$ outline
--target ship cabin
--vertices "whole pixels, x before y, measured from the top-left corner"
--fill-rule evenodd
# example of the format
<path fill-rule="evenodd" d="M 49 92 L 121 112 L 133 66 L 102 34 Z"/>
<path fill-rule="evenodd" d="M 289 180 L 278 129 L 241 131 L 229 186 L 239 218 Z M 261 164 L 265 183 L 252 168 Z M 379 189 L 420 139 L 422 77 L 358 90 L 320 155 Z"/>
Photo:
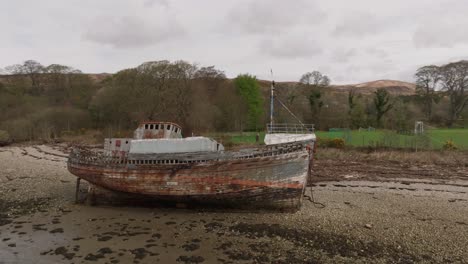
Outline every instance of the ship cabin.
<path fill-rule="evenodd" d="M 147 122 L 142 122 L 134 132 L 134 139 L 156 139 L 167 138 L 165 139 L 174 138 L 182 138 L 182 130 L 180 126 L 174 123 L 170 122 L 165 122 L 145 121 Z"/>
<path fill-rule="evenodd" d="M 108 152 L 114 156 L 120 156 L 124 155 L 130 151 L 131 145 L 131 140 L 148 139 L 178 139 L 182 138 L 182 131 L 181 127 L 177 124 L 170 122 L 145 121 L 140 123 L 138 127 L 134 130 L 134 134 L 133 138 L 106 138 L 104 141 L 104 150 Z"/>

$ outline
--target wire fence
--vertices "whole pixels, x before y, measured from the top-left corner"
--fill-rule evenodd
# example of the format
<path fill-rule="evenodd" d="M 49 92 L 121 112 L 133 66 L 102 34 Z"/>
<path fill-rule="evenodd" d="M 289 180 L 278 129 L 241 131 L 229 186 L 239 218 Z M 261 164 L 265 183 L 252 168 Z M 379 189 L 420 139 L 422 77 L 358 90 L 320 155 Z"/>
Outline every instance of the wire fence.
<path fill-rule="evenodd" d="M 468 129 L 441 129 L 430 127 L 425 127 L 424 132 L 420 133 L 415 133 L 415 131 L 407 130 L 396 131 L 388 130 L 377 130 L 372 128 L 353 130 L 342 128 L 333 128 L 326 132 L 322 131 L 316 132 L 319 139 L 328 139 L 339 138 L 343 139 L 348 146 L 363 147 L 388 148 L 397 148 L 418 150 L 421 149 L 433 150 L 442 149 L 451 149 L 468 150 Z"/>
<path fill-rule="evenodd" d="M 356 147 L 383 148 L 417 150 L 432 150 L 453 149 L 468 151 L 468 128 L 446 129 L 435 128 L 425 125 L 423 133 L 415 133 L 414 130 L 384 130 L 371 127 L 352 130 L 348 128 L 333 128 L 328 131 L 314 131 L 318 139 L 319 143 L 332 139 L 343 139 L 345 146 Z M 264 141 L 265 132 L 233 132 L 229 133 L 212 133 L 205 135 L 213 138 L 227 147 L 234 145 L 255 144 L 262 144 Z M 287 130 L 279 127 L 271 130 L 277 133 L 284 133 L 291 130 L 296 131 L 296 127 L 292 126 L 288 126 Z M 300 128 L 297 127 L 299 133 Z"/>
<path fill-rule="evenodd" d="M 282 133 L 301 134 L 306 134 L 313 133 L 314 131 L 314 125 L 312 124 L 297 124 L 283 123 L 279 123 L 277 124 L 272 124 L 274 125 L 267 124 L 267 132 L 270 133 Z"/>

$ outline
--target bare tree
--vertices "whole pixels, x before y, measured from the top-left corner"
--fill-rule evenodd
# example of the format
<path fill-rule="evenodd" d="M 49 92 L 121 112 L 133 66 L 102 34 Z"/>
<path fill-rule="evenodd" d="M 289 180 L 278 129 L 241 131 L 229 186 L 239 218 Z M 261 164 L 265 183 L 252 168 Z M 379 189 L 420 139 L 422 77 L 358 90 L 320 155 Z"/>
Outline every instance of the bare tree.
<path fill-rule="evenodd" d="M 10 74 L 25 75 L 29 77 L 31 81 L 32 93 L 36 95 L 37 95 L 41 92 L 40 81 L 40 74 L 44 73 L 44 66 L 38 62 L 33 60 L 28 60 L 20 64 L 12 65 L 5 68 L 8 73 Z"/>
<path fill-rule="evenodd" d="M 384 88 L 379 88 L 378 90 L 374 92 L 374 104 L 376 111 L 376 117 L 377 125 L 380 126 L 382 125 L 382 117 L 389 111 L 393 108 L 393 103 L 390 102 L 390 96 L 387 90 L 383 89 Z"/>
<path fill-rule="evenodd" d="M 448 125 L 452 126 L 455 121 L 457 120 L 464 109 L 468 104 L 468 61 L 460 61 L 458 62 L 450 63 L 441 67 L 441 81 L 442 89 L 447 92 L 450 101 L 449 116 Z"/>
<path fill-rule="evenodd" d="M 326 87 L 330 85 L 330 80 L 328 76 L 323 74 L 318 71 L 314 71 L 312 72 L 308 72 L 302 75 L 301 79 L 300 77 L 300 82 L 303 84 L 310 85 L 318 87 Z"/>
<path fill-rule="evenodd" d="M 319 120 L 320 114 L 323 107 L 326 106 L 325 102 L 323 101 L 322 90 L 330 85 L 330 81 L 329 77 L 323 74 L 318 71 L 311 71 L 313 72 L 308 72 L 302 75 L 299 81 L 302 85 L 303 92 L 305 96 L 308 100 L 311 112 L 311 117 L 307 119 L 314 123 L 316 127 L 320 127 Z"/>
<path fill-rule="evenodd" d="M 121 102 L 118 108 L 131 113 L 131 119 L 137 121 L 143 120 L 172 119 L 186 126 L 191 113 L 192 95 L 194 78 L 197 68 L 195 65 L 182 61 L 171 62 L 167 61 L 153 61 L 144 63 L 133 69 L 128 69 L 120 72 L 115 75 L 111 84 L 112 89 L 108 89 L 109 96 L 122 97 L 115 102 Z M 112 103 L 108 99 L 100 99 L 104 106 L 107 102 Z M 128 98 L 125 94 L 132 96 L 132 100 L 128 100 Z"/>
<path fill-rule="evenodd" d="M 68 66 L 57 64 L 51 64 L 43 69 L 44 74 L 44 78 L 46 82 L 48 94 L 58 102 L 63 102 L 66 104 L 71 104 L 72 91 L 74 83 L 75 75 L 81 74 L 81 71 Z"/>
<path fill-rule="evenodd" d="M 353 88 L 348 91 L 348 114 L 352 114 L 351 113 L 356 105 L 357 104 L 356 99 L 356 90 Z"/>
<path fill-rule="evenodd" d="M 427 120 L 431 120 L 432 116 L 432 112 L 433 104 L 438 102 L 439 97 L 436 91 L 440 84 L 441 78 L 441 71 L 439 67 L 434 65 L 425 66 L 418 69 L 415 75 L 416 79 L 416 91 L 418 95 L 422 98 L 424 105 L 424 112 L 426 116 Z"/>
<path fill-rule="evenodd" d="M 169 80 L 169 74 L 171 63 L 166 60 L 161 61 L 154 61 L 143 63 L 134 70 L 135 78 L 134 82 L 131 87 L 133 87 L 132 91 L 135 95 L 137 99 L 137 103 L 134 109 L 143 114 L 143 118 L 146 119 L 154 120 L 161 117 L 170 105 L 168 84 Z M 128 78 L 123 78 L 122 81 L 128 81 Z"/>
<path fill-rule="evenodd" d="M 82 73 L 81 71 L 72 67 L 64 65 L 56 64 L 52 64 L 44 68 L 44 73 L 53 74 L 78 74 Z"/>
<path fill-rule="evenodd" d="M 216 69 L 214 66 L 209 66 L 207 67 L 202 67 L 195 72 L 194 77 L 194 78 L 209 79 L 226 79 L 226 76 L 224 72 Z"/>
<path fill-rule="evenodd" d="M 193 80 L 194 76 L 197 71 L 197 67 L 194 65 L 184 61 L 175 61 L 171 66 L 170 76 L 171 80 L 172 101 L 175 107 L 176 105 L 175 112 L 176 120 L 186 127 L 189 127 L 190 110 L 192 103 L 193 84 Z M 188 128 L 189 130 L 192 128 Z"/>

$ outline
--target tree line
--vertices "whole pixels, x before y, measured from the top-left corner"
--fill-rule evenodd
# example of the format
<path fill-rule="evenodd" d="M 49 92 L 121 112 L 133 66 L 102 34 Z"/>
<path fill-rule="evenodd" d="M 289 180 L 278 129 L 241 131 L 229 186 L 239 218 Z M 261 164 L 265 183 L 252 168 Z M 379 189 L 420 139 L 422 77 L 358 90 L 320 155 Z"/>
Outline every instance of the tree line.
<path fill-rule="evenodd" d="M 8 66 L 3 69 L 6 74 L 0 76 L 0 130 L 5 130 L 16 141 L 39 139 L 49 140 L 74 131 L 93 130 L 101 131 L 104 136 L 129 136 L 138 123 L 144 120 L 167 120 L 177 122 L 183 126 L 186 135 L 208 132 L 263 131 L 269 117 L 269 82 L 258 80 L 250 74 L 241 74 L 232 80 L 227 78 L 224 72 L 212 66 L 202 66 L 184 61 L 152 61 L 99 78 L 65 65 L 55 64 L 46 66 L 36 61 L 29 60 L 20 64 Z M 400 130 L 411 129 L 415 120 L 424 120 L 438 126 L 452 126 L 467 116 L 468 92 L 468 68 L 466 60 L 439 66 L 424 66 L 416 71 L 417 94 L 411 96 L 391 95 L 384 89 L 379 89 L 371 95 L 362 94 L 352 89 L 347 93 L 336 93 L 331 87 L 331 79 L 326 75 L 314 70 L 303 74 L 297 83 L 277 83 L 277 99 L 305 123 L 314 123 L 318 129 L 326 130 L 333 127 L 356 128 L 369 126 Z M 277 101 L 275 117 L 276 122 L 297 122 Z"/>
<path fill-rule="evenodd" d="M 422 67 L 418 69 L 415 75 L 418 95 L 422 98 L 424 107 L 424 112 L 427 120 L 432 120 L 434 104 L 438 104 L 443 97 L 448 97 L 448 117 L 446 120 L 446 125 L 451 126 L 460 118 L 468 103 L 468 61 L 459 61 L 440 66 L 432 65 Z"/>

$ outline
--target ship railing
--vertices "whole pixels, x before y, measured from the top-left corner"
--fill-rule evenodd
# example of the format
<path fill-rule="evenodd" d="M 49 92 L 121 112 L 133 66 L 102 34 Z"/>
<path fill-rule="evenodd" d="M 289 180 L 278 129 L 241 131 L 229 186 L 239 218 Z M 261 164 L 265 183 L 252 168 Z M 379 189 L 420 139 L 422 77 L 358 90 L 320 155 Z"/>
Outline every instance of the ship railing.
<path fill-rule="evenodd" d="M 266 146 L 259 148 L 254 148 L 248 151 L 236 152 L 226 151 L 228 152 L 211 152 L 189 153 L 182 153 L 143 155 L 140 158 L 139 155 L 134 155 L 130 157 L 131 160 L 139 159 L 142 160 L 163 161 L 172 160 L 178 162 L 170 162 L 166 164 L 182 163 L 203 162 L 216 160 L 217 161 L 243 159 L 247 159 L 263 157 L 270 157 L 282 154 L 290 153 L 306 149 L 307 142 L 295 142 L 294 143 L 273 145 Z M 116 156 L 107 151 L 95 149 L 77 148 L 73 148 L 69 157 L 69 165 L 78 165 L 102 167 L 124 168 L 129 164 L 129 155 Z M 149 164 L 157 164 L 152 162 Z"/>
<path fill-rule="evenodd" d="M 276 124 L 267 124 L 267 133 L 272 134 L 284 133 L 287 134 L 309 134 L 314 133 L 314 125 L 312 124 L 295 124 L 283 123 L 280 123 Z"/>
<path fill-rule="evenodd" d="M 98 166 L 109 166 L 107 165 L 117 166 L 121 165 L 124 166 L 127 162 L 128 156 L 124 154 L 117 156 L 111 154 L 113 153 L 103 150 L 93 149 L 89 149 L 77 147 L 72 149 L 69 158 L 69 163 L 74 164 L 82 164 Z"/>

